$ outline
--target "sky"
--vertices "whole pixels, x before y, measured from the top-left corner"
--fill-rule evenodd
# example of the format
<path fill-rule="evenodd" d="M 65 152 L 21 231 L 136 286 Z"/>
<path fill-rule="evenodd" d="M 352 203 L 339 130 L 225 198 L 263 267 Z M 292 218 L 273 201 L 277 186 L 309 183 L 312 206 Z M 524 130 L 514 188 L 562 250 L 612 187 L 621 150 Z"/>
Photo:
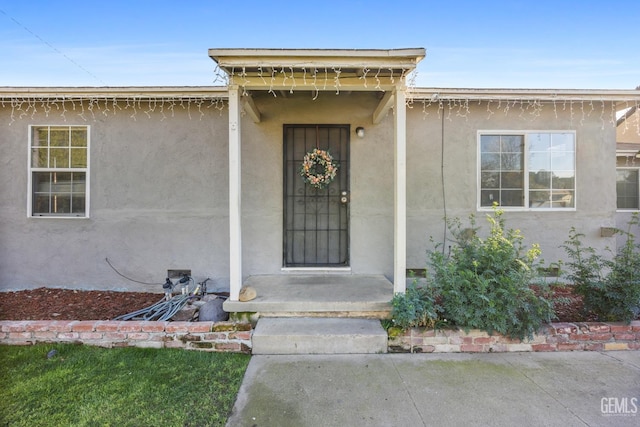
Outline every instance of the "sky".
<path fill-rule="evenodd" d="M 460 88 L 633 89 L 640 85 L 640 0 L 523 0 L 501 1 L 483 0 L 343 1 L 215 0 L 111 0 L 107 1 L 33 0 L 0 0 L 0 86 L 206 86 L 222 84 L 216 78 L 214 61 L 208 57 L 208 48 L 288 48 L 387 49 L 423 47 L 428 52 L 416 70 L 415 83 L 418 87 Z"/>

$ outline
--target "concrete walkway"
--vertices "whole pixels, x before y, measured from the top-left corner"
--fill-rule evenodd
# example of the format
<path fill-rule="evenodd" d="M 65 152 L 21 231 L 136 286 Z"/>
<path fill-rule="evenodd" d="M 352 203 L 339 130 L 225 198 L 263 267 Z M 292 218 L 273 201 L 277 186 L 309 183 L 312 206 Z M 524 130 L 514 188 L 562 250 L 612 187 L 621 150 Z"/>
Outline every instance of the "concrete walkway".
<path fill-rule="evenodd" d="M 424 354 L 253 356 L 227 426 L 323 426 L 513 426 L 517 425 L 548 426 L 640 426 L 640 351 L 608 352 L 472 354 Z"/>

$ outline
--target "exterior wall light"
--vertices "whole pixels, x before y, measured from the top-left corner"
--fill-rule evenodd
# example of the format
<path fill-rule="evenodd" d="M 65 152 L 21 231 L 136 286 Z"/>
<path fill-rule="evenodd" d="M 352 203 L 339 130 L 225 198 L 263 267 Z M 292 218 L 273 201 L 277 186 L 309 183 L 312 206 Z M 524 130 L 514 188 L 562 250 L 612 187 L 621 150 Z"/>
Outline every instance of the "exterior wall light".
<path fill-rule="evenodd" d="M 357 135 L 359 138 L 363 138 L 365 134 L 365 129 L 362 127 L 357 127 L 355 131 Z"/>

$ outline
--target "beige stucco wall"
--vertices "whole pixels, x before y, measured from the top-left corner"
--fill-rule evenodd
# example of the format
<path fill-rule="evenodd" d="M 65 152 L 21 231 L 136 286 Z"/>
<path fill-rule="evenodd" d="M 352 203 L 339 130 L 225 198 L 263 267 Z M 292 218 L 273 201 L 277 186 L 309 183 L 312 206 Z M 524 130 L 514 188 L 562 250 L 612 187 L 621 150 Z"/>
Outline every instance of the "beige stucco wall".
<path fill-rule="evenodd" d="M 424 110 L 420 103 L 408 111 L 408 138 L 409 142 L 408 161 L 409 190 L 408 209 L 408 268 L 425 268 L 425 250 L 432 247 L 428 242 L 428 237 L 433 236 L 436 242 L 443 243 L 444 233 L 445 200 L 447 216 L 466 220 L 471 212 L 476 215 L 478 225 L 488 228 L 484 212 L 477 212 L 477 130 L 576 130 L 576 211 L 539 211 L 505 212 L 506 226 L 521 230 L 528 244 L 539 243 L 543 251 L 543 257 L 547 263 L 555 262 L 564 257 L 564 250 L 559 247 L 567 239 L 570 228 L 574 226 L 586 236 L 584 243 L 597 249 L 616 245 L 612 239 L 600 237 L 600 227 L 616 226 L 615 163 L 615 129 L 610 125 L 603 128 L 600 120 L 581 120 L 580 115 L 574 115 L 573 120 L 569 111 L 554 110 L 550 104 L 543 108 L 539 115 L 523 113 L 517 105 L 507 114 L 500 112 L 488 113 L 486 103 L 470 102 L 468 114 L 464 107 L 460 110 L 456 106 L 449 115 L 448 103 L 444 102 L 444 114 L 438 114 L 437 105 Z M 440 171 L 444 161 L 444 176 Z M 444 144 L 441 142 L 444 128 Z M 496 110 L 495 101 L 491 107 Z"/>
<path fill-rule="evenodd" d="M 163 291 L 160 285 L 146 286 L 123 279 L 108 266 L 105 257 L 122 273 L 142 282 L 163 283 L 168 269 L 191 269 L 196 280 L 211 276 L 214 281 L 213 287 L 228 285 L 228 127 L 227 110 L 202 109 L 203 116 L 195 109 L 174 108 L 174 118 L 167 110 L 164 119 L 159 109 L 149 117 L 139 109 L 134 119 L 130 109 L 110 114 L 85 114 L 87 121 L 75 114 L 81 109 L 76 101 L 76 111 L 69 104 L 64 118 L 54 109 L 47 118 L 42 107 L 35 115 L 26 115 L 11 123 L 11 107 L 0 109 L 0 179 L 2 183 L 0 204 L 0 289 L 46 286 Z M 90 125 L 91 192 L 90 219 L 27 218 L 27 181 L 28 125 Z"/>
<path fill-rule="evenodd" d="M 221 111 L 214 108 L 202 109 L 204 115 L 176 108 L 174 117 L 164 117 L 158 112 L 130 117 L 130 113 L 98 114 L 84 121 L 74 114 L 45 116 L 43 111 L 11 121 L 11 107 L 0 108 L 0 177 L 3 183 L 0 200 L 0 289 L 52 286 L 161 291 L 160 285 L 138 285 L 119 276 L 104 262 L 107 257 L 123 274 L 144 282 L 162 283 L 168 269 L 191 269 L 196 280 L 212 277 L 214 287 L 228 287 L 229 242 L 228 205 L 228 109 Z M 447 216 L 465 219 L 474 212 L 484 227 L 483 212 L 476 212 L 477 130 L 575 130 L 577 137 L 577 210 L 565 212 L 506 212 L 507 226 L 521 229 L 528 242 L 541 243 L 546 262 L 556 261 L 565 254 L 559 247 L 573 225 L 588 237 L 584 243 L 599 249 L 616 242 L 600 236 L 600 226 L 617 226 L 615 215 L 615 128 L 584 120 L 545 108 L 539 117 L 516 112 L 488 115 L 486 105 L 473 103 L 466 118 L 455 114 L 443 119 L 434 107 L 425 110 L 418 104 L 407 110 L 408 268 L 425 268 L 430 235 L 437 241 L 443 241 L 445 206 Z M 353 274 L 383 274 L 392 279 L 393 265 L 393 199 L 394 159 L 392 110 L 375 126 L 370 118 L 382 94 L 377 92 L 321 93 L 315 101 L 308 91 L 284 95 L 261 94 L 254 98 L 263 120 L 255 124 L 247 114 L 242 117 L 242 184 L 243 276 L 281 273 L 283 241 L 282 164 L 283 124 L 351 124 L 350 260 Z M 91 216 L 87 219 L 58 219 L 26 218 L 28 125 L 89 125 L 91 130 Z M 366 136 L 359 140 L 352 131 L 358 126 L 366 127 Z"/>

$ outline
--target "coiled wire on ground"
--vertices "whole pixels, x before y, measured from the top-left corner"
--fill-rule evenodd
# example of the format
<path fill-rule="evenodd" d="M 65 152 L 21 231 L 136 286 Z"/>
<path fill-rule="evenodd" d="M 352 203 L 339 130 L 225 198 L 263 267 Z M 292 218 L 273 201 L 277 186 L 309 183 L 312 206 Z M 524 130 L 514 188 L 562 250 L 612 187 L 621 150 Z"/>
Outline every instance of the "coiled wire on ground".
<path fill-rule="evenodd" d="M 167 300 L 166 297 L 154 304 L 145 308 L 126 314 L 118 316 L 113 320 L 133 320 L 156 321 L 165 321 L 169 320 L 188 303 L 191 298 L 195 298 L 201 286 L 205 286 L 208 279 L 201 283 L 193 290 L 189 289 L 189 283 L 194 280 L 188 277 L 188 283 L 184 289 L 184 293 L 176 295 Z"/>
<path fill-rule="evenodd" d="M 163 299 L 148 307 L 114 318 L 114 320 L 134 320 L 157 321 L 165 321 L 170 319 L 187 304 L 192 295 L 177 295 L 168 300 Z"/>

